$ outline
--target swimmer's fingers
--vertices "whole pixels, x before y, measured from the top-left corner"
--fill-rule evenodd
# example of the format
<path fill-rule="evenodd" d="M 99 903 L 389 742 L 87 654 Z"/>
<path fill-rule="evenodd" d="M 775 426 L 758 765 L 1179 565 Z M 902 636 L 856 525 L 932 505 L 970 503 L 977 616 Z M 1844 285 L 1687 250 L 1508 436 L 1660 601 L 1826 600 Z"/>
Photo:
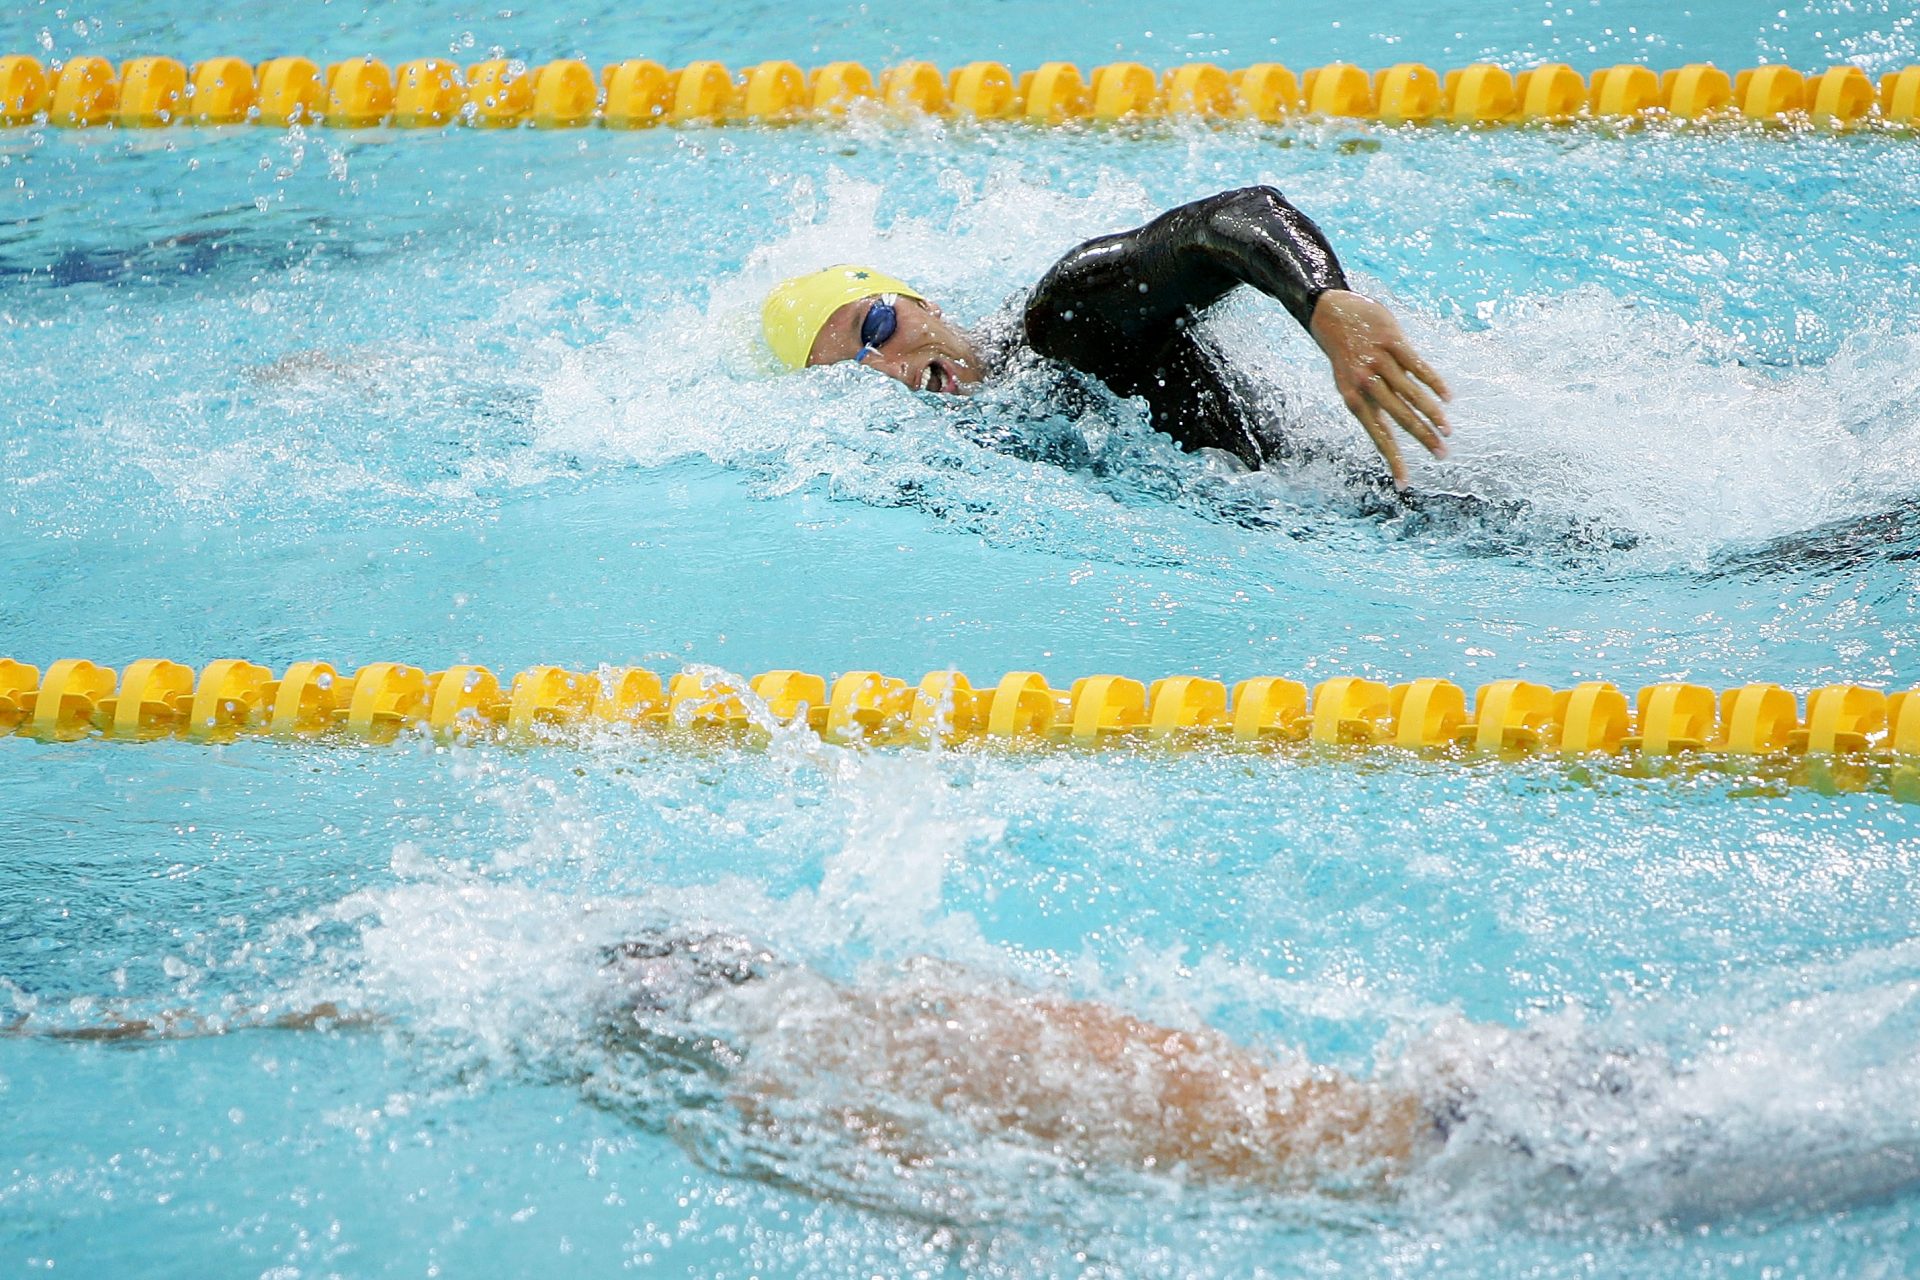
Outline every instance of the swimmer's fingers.
<path fill-rule="evenodd" d="M 1429 421 L 1410 400 L 1406 390 L 1413 386 L 1406 374 L 1395 368 L 1375 377 L 1368 385 L 1368 394 L 1379 407 L 1437 458 L 1446 457 L 1446 447 L 1440 436 L 1437 425 Z"/>
<path fill-rule="evenodd" d="M 1443 400 L 1452 400 L 1452 392 L 1442 376 L 1412 348 L 1411 344 L 1402 337 L 1391 345 L 1391 350 L 1403 367 L 1428 386 Z"/>
<path fill-rule="evenodd" d="M 1443 437 L 1452 435 L 1452 427 L 1440 402 L 1430 390 L 1402 367 L 1390 367 L 1383 372 L 1392 390 Z M 1445 457 L 1445 447 L 1421 437 L 1436 457 Z"/>
<path fill-rule="evenodd" d="M 282 1030 L 325 1030 L 366 1027 L 380 1024 L 384 1020 L 375 1015 L 361 1011 L 343 1010 L 332 1001 L 325 1001 L 307 1010 L 280 1015 L 265 1025 Z"/>
<path fill-rule="evenodd" d="M 1405 489 L 1407 485 L 1406 469 L 1391 428 L 1380 408 L 1363 394 L 1348 404 L 1350 409 L 1366 430 L 1376 449 L 1389 467 L 1396 489 Z"/>
<path fill-rule="evenodd" d="M 64 1028 L 56 1027 L 42 1033 L 46 1039 L 79 1042 L 109 1042 L 147 1038 L 162 1034 L 151 1022 L 136 1019 L 132 1020 L 115 1018 L 113 1022 L 94 1026 Z"/>
<path fill-rule="evenodd" d="M 1383 378 L 1370 383 L 1367 392 L 1376 411 L 1392 421 L 1437 455 L 1445 450 L 1431 426 L 1426 423 L 1392 391 Z M 1398 452 L 1397 441 L 1390 459 L 1397 487 L 1405 487 L 1406 475 Z M 1389 429 L 1388 440 L 1394 440 Z M 1375 437 L 1376 447 L 1381 442 Z"/>

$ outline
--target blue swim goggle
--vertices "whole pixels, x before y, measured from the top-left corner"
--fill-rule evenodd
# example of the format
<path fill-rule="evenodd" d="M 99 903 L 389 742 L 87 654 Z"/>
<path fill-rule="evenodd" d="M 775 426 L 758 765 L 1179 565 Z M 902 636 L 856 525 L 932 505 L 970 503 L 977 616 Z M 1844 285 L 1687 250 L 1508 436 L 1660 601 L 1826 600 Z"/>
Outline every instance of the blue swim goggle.
<path fill-rule="evenodd" d="M 856 363 L 863 363 L 868 356 L 879 353 L 879 348 L 895 334 L 897 327 L 896 305 L 899 295 L 887 294 L 877 297 L 868 309 L 863 319 L 860 331 L 861 349 L 856 359 Z"/>

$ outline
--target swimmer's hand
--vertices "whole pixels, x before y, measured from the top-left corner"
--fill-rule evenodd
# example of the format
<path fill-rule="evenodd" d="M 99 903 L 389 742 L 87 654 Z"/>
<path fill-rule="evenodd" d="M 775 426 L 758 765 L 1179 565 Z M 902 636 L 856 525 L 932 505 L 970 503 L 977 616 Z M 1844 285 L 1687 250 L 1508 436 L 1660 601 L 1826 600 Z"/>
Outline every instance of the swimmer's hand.
<path fill-rule="evenodd" d="M 1317 299 L 1309 330 L 1330 361 L 1335 384 L 1347 408 L 1365 429 L 1390 469 L 1396 489 L 1405 489 L 1408 477 L 1391 424 L 1396 424 L 1437 458 L 1447 457 L 1445 439 L 1453 431 L 1441 403 L 1452 396 L 1441 376 L 1416 353 L 1387 308 L 1357 293 L 1330 289 Z"/>

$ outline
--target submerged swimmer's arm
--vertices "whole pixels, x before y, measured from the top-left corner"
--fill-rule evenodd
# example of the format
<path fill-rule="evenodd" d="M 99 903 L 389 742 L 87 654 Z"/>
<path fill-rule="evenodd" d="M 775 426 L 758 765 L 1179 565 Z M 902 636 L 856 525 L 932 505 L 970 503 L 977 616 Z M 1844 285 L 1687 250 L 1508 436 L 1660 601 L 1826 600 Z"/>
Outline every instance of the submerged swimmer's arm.
<path fill-rule="evenodd" d="M 126 1018 L 109 1012 L 102 1021 L 91 1026 L 38 1028 L 25 1016 L 0 1029 L 4 1035 L 74 1042 L 117 1042 L 200 1038 L 224 1035 L 239 1030 L 326 1030 L 372 1026 L 384 1021 L 375 1015 L 341 1010 L 331 1002 L 324 1002 L 312 1008 L 256 1022 L 213 1022 L 190 1011 L 171 1011 L 144 1018 Z"/>
<path fill-rule="evenodd" d="M 1411 1160 L 1424 1124 L 1420 1105 L 1413 1095 L 1369 1085 L 1337 1071 L 1322 1069 L 1304 1077 L 1284 1076 L 1271 1064 L 1214 1031 L 1191 1032 L 1150 1023 L 1102 1004 L 1051 1000 L 1040 1005 L 1051 1022 L 1082 1045 L 1089 1065 L 1137 1076 L 1143 1067 L 1160 1078 L 1154 1102 L 1161 1123 L 1148 1145 L 1159 1159 L 1239 1179 L 1286 1182 L 1336 1168 L 1365 1168 L 1389 1176 Z"/>
<path fill-rule="evenodd" d="M 1397 486 L 1407 478 L 1391 426 L 1398 425 L 1436 456 L 1445 457 L 1443 438 L 1452 432 L 1441 404 L 1450 394 L 1443 379 L 1414 351 L 1387 308 L 1349 290 L 1335 253 L 1315 224 L 1270 186 L 1223 193 L 1170 211 L 1140 229 L 1091 240 L 1070 252 L 1044 276 L 1025 310 L 1028 337 L 1036 351 L 1101 378 L 1124 393 L 1135 393 L 1141 370 L 1182 336 L 1200 313 L 1243 283 L 1277 299 L 1314 338 L 1329 360 L 1337 390 L 1391 469 Z"/>
<path fill-rule="evenodd" d="M 1282 1070 L 1216 1032 L 1159 1026 L 1102 1004 L 1027 993 L 916 987 L 905 991 L 845 992 L 841 1016 L 822 1022 L 817 1036 L 786 1042 L 779 1078 L 748 1072 L 736 1082 L 732 1103 L 749 1125 L 776 1127 L 783 1112 L 807 1092 L 806 1080 L 837 1078 L 868 1091 L 868 1097 L 933 1107 L 984 1130 L 1021 1132 L 1062 1154 L 1141 1167 L 1184 1168 L 1196 1175 L 1277 1186 L 1313 1183 L 1325 1176 L 1391 1177 L 1413 1157 L 1423 1127 L 1417 1099 L 1330 1071 Z M 927 1158 L 930 1138 L 909 1123 L 911 1109 L 837 1104 L 823 1118 L 869 1148 L 911 1165 Z"/>
<path fill-rule="evenodd" d="M 907 1120 L 876 1105 L 844 1104 L 832 1107 L 825 1118 L 847 1138 L 907 1170 L 930 1167 L 943 1151 L 930 1135 Z M 790 1083 L 762 1074 L 747 1074 L 737 1081 L 726 1097 L 748 1132 L 767 1138 L 781 1138 L 793 1122 L 786 1112 L 801 1110 L 794 1105 L 799 1091 Z M 805 1115 L 800 1124 L 818 1123 L 819 1115 Z"/>

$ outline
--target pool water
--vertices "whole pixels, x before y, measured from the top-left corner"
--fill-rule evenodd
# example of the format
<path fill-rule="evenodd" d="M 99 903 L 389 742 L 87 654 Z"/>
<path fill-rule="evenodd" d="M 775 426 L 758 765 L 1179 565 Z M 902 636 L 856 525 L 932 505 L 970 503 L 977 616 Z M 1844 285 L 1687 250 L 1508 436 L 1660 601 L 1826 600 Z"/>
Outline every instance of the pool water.
<path fill-rule="evenodd" d="M 1355 124 L 1049 131 L 857 120 L 849 128 L 555 134 L 205 130 L 0 133 L 0 653 L 44 666 L 56 657 L 369 661 L 768 670 L 1166 675 L 1739 682 L 1918 684 L 1920 151 L 1911 138 L 1732 129 L 1390 130 Z M 770 752 L 612 740 L 582 749 L 0 741 L 0 1026 L 0 1222 L 0 1271 L 179 1276 L 582 1275 L 1904 1275 L 1920 1255 L 1920 811 L 1874 792 L 1790 785 L 1777 769 L 1624 769 L 1319 754 L 852 752 L 789 733 Z M 783 1146 L 604 1031 L 603 948 L 658 926 L 739 933 L 846 986 L 886 986 L 941 962 L 951 985 L 1093 998 L 1174 1027 L 1215 1027 L 1291 1071 L 1305 1061 L 1402 1088 L 1468 1076 L 1477 1119 L 1383 1194 L 1319 1185 L 1276 1192 L 1066 1158 L 1018 1135 L 933 1126 L 925 1168 L 892 1169 L 831 1122 L 835 1080 L 799 1077 Z M 1044 370 L 1023 370 L 956 406 L 847 367 L 778 379 L 756 333 L 766 287 L 823 261 L 868 260 L 917 282 L 964 322 L 987 321 L 1067 247 L 1185 200 L 1254 181 L 1277 184 L 1325 228 L 1359 286 L 1387 301 L 1456 390 L 1454 458 L 1414 461 L 1415 499 L 1392 503 L 1310 344 L 1276 304 L 1236 298 L 1210 324 L 1309 459 L 1260 475 L 1180 452 L 1125 401 L 1061 413 Z M 1262 9 L 956 6 L 929 25 L 853 6 L 477 11 L 451 6 L 6 8 L 14 43 L 47 52 L 570 56 L 1081 59 L 1610 63 L 1920 63 L 1914 21 L 1892 3 L 1429 6 L 1294 5 L 1284 30 Z M 194 1035 L 110 1044 L 36 1036 L 159 1016 Z M 327 1002 L 356 1017 L 329 1030 L 264 1026 Z M 1073 1095 L 1072 1061 L 1032 1064 Z"/>

